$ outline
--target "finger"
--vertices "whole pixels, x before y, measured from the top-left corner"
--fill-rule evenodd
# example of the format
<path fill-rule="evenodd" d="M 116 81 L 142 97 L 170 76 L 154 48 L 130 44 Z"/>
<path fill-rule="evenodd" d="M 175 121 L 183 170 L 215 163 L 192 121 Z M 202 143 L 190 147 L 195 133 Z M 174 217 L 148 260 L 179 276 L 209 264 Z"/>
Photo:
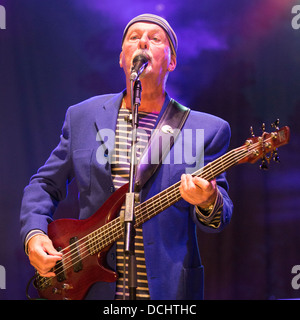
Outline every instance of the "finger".
<path fill-rule="evenodd" d="M 53 268 L 48 269 L 44 267 L 36 267 L 36 269 L 40 276 L 45 277 L 52 277 L 56 276 L 55 272 L 54 272 Z"/>
<path fill-rule="evenodd" d="M 214 187 L 210 184 L 212 183 L 208 181 L 199 177 L 194 177 L 193 181 L 195 185 L 204 191 L 209 191 Z"/>
<path fill-rule="evenodd" d="M 181 184 L 180 186 L 181 190 L 186 190 L 187 186 L 186 176 L 187 175 L 183 174 L 181 176 Z"/>
<path fill-rule="evenodd" d="M 61 256 L 63 255 L 57 251 L 53 246 L 51 239 L 49 239 L 47 235 L 42 234 L 40 235 L 36 235 L 29 240 L 28 245 L 28 250 L 29 256 L 31 252 L 34 256 L 35 254 L 39 255 L 43 255 L 45 253 L 50 255 Z"/>
<path fill-rule="evenodd" d="M 57 275 L 53 272 L 42 273 L 38 271 L 39 275 L 43 277 L 54 277 Z"/>
<path fill-rule="evenodd" d="M 47 244 L 43 244 L 42 246 L 38 246 L 34 248 L 30 251 L 30 255 L 32 255 L 36 257 L 39 257 L 44 260 L 49 261 L 56 261 L 61 259 L 63 254 L 57 251 L 52 247 L 54 249 L 51 249 L 51 244 L 50 246 Z"/>
<path fill-rule="evenodd" d="M 30 257 L 30 261 L 33 266 L 38 270 L 43 273 L 47 272 L 54 267 L 57 262 L 57 261 L 61 260 L 61 257 L 52 256 L 46 255 L 45 254 L 43 255 Z"/>
<path fill-rule="evenodd" d="M 58 255 L 49 255 L 45 252 L 43 248 L 36 248 L 35 250 L 30 252 L 29 258 L 30 262 L 38 271 L 41 275 L 47 274 L 51 269 L 55 266 L 56 262 L 62 259 L 62 257 Z"/>
<path fill-rule="evenodd" d="M 54 272 L 53 268 L 47 268 L 43 266 L 36 266 L 35 268 L 39 274 L 40 275 L 44 277 L 48 277 L 55 276 L 55 272 Z"/>
<path fill-rule="evenodd" d="M 195 185 L 193 181 L 193 177 L 189 174 L 187 174 L 186 177 L 186 182 L 187 190 L 194 189 L 195 187 Z"/>
<path fill-rule="evenodd" d="M 194 183 L 193 182 L 193 177 L 189 174 L 183 174 L 181 177 L 182 190 L 185 192 L 187 192 L 191 189 L 194 189 L 195 187 Z"/>
<path fill-rule="evenodd" d="M 46 252 L 50 255 L 58 257 L 62 258 L 60 257 L 62 257 L 62 253 L 56 250 L 53 246 L 52 241 L 48 241 L 43 244 L 43 247 L 45 251 Z"/>

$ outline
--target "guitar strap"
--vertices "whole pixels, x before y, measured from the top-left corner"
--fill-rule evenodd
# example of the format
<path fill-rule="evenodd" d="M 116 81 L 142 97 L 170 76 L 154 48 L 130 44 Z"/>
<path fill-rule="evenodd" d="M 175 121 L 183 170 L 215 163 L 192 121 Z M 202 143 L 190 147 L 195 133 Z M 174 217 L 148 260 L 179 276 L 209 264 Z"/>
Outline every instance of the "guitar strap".
<path fill-rule="evenodd" d="M 171 99 L 167 107 L 149 140 L 141 157 L 136 170 L 134 191 L 139 192 L 145 184 L 154 173 L 164 160 L 167 154 L 168 154 L 177 138 L 189 114 L 190 109 L 180 104 L 173 99 Z"/>

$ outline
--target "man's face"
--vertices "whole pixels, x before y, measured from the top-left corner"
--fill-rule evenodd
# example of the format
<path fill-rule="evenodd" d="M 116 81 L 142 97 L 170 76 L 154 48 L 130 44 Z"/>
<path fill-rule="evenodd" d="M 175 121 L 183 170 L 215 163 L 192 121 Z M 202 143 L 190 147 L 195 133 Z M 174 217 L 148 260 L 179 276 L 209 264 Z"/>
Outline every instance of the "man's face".
<path fill-rule="evenodd" d="M 141 79 L 152 77 L 158 81 L 164 81 L 167 73 L 174 70 L 176 66 L 176 58 L 173 54 L 172 56 L 169 42 L 165 31 L 158 25 L 151 23 L 140 22 L 134 24 L 129 28 L 123 43 L 122 51 L 120 55 L 120 65 L 124 70 L 127 79 L 129 78 L 131 70 L 133 58 L 142 53 L 148 57 L 149 61 L 148 66 L 141 76 Z"/>

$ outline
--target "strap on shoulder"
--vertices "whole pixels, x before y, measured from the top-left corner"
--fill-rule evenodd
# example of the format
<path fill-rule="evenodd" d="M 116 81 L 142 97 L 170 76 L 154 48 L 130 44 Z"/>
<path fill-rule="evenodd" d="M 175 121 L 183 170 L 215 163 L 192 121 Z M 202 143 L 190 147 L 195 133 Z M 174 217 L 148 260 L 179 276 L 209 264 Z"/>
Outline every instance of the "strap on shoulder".
<path fill-rule="evenodd" d="M 154 173 L 164 160 L 166 156 L 169 152 L 176 140 L 190 112 L 190 109 L 180 104 L 173 99 L 171 99 L 166 109 L 149 140 L 147 145 L 141 157 L 136 170 L 135 181 L 135 192 L 139 192 L 145 184 Z M 158 159 L 155 163 L 151 163 L 151 159 Z M 163 146 L 164 150 L 161 150 L 161 146 Z"/>

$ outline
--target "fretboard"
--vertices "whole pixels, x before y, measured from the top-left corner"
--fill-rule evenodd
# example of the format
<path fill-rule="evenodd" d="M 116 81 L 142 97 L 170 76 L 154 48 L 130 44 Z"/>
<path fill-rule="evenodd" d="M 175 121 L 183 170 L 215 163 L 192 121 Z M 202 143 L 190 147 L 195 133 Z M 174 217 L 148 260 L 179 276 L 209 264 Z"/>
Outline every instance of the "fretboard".
<path fill-rule="evenodd" d="M 181 195 L 179 189 L 180 181 L 179 181 L 161 192 L 135 207 L 135 227 L 139 226 L 149 220 L 169 207 L 181 199 Z M 111 244 L 123 236 L 124 232 L 124 228 L 120 218 L 118 217 L 88 235 L 88 243 L 90 254 L 95 254 Z M 237 148 L 226 153 L 226 154 L 211 162 L 191 175 L 197 176 L 206 180 L 211 181 L 219 175 L 238 163 L 242 159 L 248 156 L 248 151 L 243 148 Z"/>

